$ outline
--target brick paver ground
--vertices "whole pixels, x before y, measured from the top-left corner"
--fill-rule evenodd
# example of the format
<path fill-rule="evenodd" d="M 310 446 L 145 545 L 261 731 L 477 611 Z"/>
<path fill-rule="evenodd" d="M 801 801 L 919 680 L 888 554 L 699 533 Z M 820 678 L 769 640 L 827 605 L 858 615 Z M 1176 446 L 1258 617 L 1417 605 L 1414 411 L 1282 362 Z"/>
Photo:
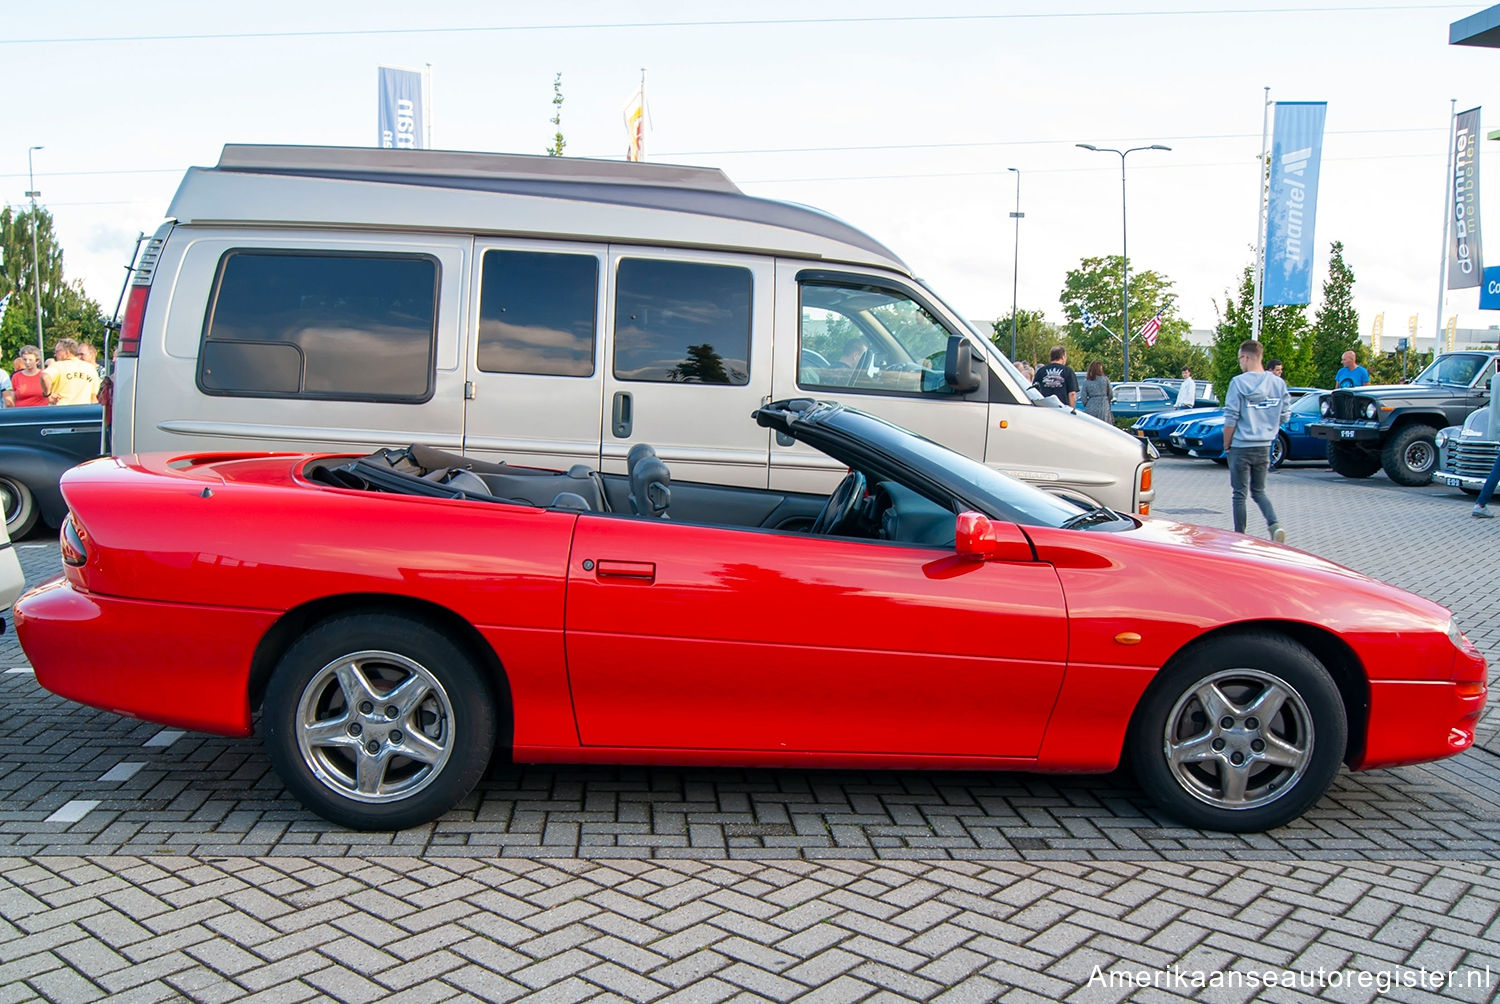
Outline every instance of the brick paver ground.
<path fill-rule="evenodd" d="M 398 834 L 352 834 L 318 821 L 285 794 L 256 743 L 175 732 L 74 706 L 38 689 L 10 633 L 1 647 L 0 691 L 0 1001 L 33 999 L 690 1001 L 1374 1000 L 1387 979 L 1390 1000 L 1492 1000 L 1500 989 L 1500 758 L 1495 715 L 1486 716 L 1484 746 L 1445 764 L 1340 776 L 1329 796 L 1297 823 L 1263 835 L 1222 835 L 1181 828 L 1155 814 L 1128 779 L 961 773 L 499 767 L 463 805 L 434 824 Z M 1467 499 L 1446 489 L 1400 489 L 1382 477 L 1350 483 L 1315 467 L 1274 474 L 1271 489 L 1294 544 L 1448 604 L 1495 665 L 1500 665 L 1500 579 L 1493 573 L 1499 527 L 1467 518 Z M 1227 475 L 1213 464 L 1167 459 L 1158 467 L 1158 515 L 1228 527 Z M 23 562 L 36 579 L 57 567 L 55 543 L 23 543 Z M 1306 971 L 1299 987 L 1247 986 L 1252 973 Z M 1458 974 L 1449 987 L 1409 986 L 1424 969 Z M 1216 973 L 1239 986 L 1194 988 L 1193 973 Z M 1122 973 L 1157 982 L 1149 990 L 1131 986 Z"/>

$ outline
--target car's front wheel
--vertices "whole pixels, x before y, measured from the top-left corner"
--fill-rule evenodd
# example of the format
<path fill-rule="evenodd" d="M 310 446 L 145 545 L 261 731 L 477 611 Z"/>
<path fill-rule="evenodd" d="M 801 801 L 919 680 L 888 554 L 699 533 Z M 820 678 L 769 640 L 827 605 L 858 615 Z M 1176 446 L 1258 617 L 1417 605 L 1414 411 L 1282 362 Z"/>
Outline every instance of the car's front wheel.
<path fill-rule="evenodd" d="M 1438 460 L 1438 452 L 1435 442 L 1436 430 L 1429 425 L 1413 424 L 1404 427 L 1396 432 L 1387 440 L 1382 453 L 1382 465 L 1392 481 L 1405 486 L 1422 486 L 1430 483 Z"/>
<path fill-rule="evenodd" d="M 1346 751 L 1347 715 L 1338 689 L 1326 669 L 1304 646 L 1273 634 L 1241 634 L 1212 640 L 1163 670 L 1148 690 L 1133 719 L 1127 744 L 1135 773 L 1146 793 L 1168 813 L 1188 825 L 1213 830 L 1239 832 L 1267 830 L 1297 818 L 1326 792 Z"/>
<path fill-rule="evenodd" d="M 1270 446 L 1269 463 L 1270 469 L 1276 469 L 1285 461 L 1289 448 L 1287 437 L 1284 433 L 1279 433 Z"/>
<path fill-rule="evenodd" d="M 25 536 L 35 525 L 40 515 L 34 496 L 26 485 L 9 476 L 0 475 L 0 511 L 3 511 L 6 531 L 11 540 L 17 540 Z"/>
<path fill-rule="evenodd" d="M 395 830 L 432 821 L 468 794 L 483 774 L 496 737 L 496 711 L 490 692 L 473 660 L 460 647 L 428 623 L 394 615 L 346 615 L 318 624 L 288 649 L 273 672 L 264 700 L 263 731 L 268 754 L 281 780 L 304 805 L 333 822 L 360 830 Z"/>

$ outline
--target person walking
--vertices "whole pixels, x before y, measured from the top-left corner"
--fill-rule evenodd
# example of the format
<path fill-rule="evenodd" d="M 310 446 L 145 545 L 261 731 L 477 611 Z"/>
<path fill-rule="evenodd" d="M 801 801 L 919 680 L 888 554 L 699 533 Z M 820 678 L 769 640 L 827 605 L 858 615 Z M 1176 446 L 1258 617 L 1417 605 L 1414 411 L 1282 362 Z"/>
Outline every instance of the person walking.
<path fill-rule="evenodd" d="M 1067 365 L 1067 353 L 1065 348 L 1060 345 L 1052 348 L 1049 353 L 1050 361 L 1037 368 L 1034 384 L 1042 395 L 1055 397 L 1070 408 L 1076 407 L 1077 402 L 1078 384 L 1075 372 Z"/>
<path fill-rule="evenodd" d="M 1088 368 L 1086 378 L 1081 382 L 1077 400 L 1078 407 L 1088 414 L 1105 422 L 1113 424 L 1113 417 L 1110 396 L 1110 382 L 1105 374 L 1102 362 L 1094 361 Z"/>
<path fill-rule="evenodd" d="M 20 407 L 44 406 L 48 404 L 50 390 L 47 376 L 40 368 L 40 349 L 33 345 L 26 345 L 21 348 L 18 358 L 19 364 L 12 377 L 12 386 L 13 406 Z"/>
<path fill-rule="evenodd" d="M 1280 544 L 1287 538 L 1264 487 L 1269 465 L 1270 446 L 1290 412 L 1290 397 L 1283 379 L 1263 370 L 1263 347 L 1258 341 L 1246 340 L 1239 347 L 1238 360 L 1242 372 L 1231 380 L 1226 396 L 1223 431 L 1230 476 L 1234 530 L 1243 534 L 1247 520 L 1246 493 L 1255 501 L 1267 523 L 1270 536 Z"/>
<path fill-rule="evenodd" d="M 1491 470 L 1482 486 L 1471 513 L 1474 518 L 1493 518 L 1493 514 L 1488 511 L 1488 505 L 1500 484 L 1500 453 L 1498 453 Z"/>
<path fill-rule="evenodd" d="M 1191 408 L 1195 405 L 1197 398 L 1197 388 L 1192 376 L 1190 368 L 1184 367 L 1182 371 L 1182 381 L 1175 402 L 1175 407 L 1179 409 Z"/>
<path fill-rule="evenodd" d="M 1335 373 L 1335 389 L 1356 388 L 1370 384 L 1370 376 L 1368 370 L 1363 366 L 1357 364 L 1355 351 L 1350 350 L 1343 353 L 1341 360 L 1343 366 Z"/>

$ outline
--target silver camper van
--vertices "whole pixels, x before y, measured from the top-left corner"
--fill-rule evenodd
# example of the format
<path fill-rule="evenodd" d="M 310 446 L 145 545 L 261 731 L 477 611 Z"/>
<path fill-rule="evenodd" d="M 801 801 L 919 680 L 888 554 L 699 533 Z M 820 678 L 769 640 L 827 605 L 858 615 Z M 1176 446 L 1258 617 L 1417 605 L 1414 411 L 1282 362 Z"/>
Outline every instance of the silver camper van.
<path fill-rule="evenodd" d="M 720 170 L 580 159 L 411 150 L 227 145 L 216 167 L 189 169 L 161 225 L 135 262 L 116 357 L 111 422 L 112 452 L 260 449 L 352 452 L 417 442 L 489 459 L 563 469 L 579 463 L 619 473 L 634 442 L 650 442 L 679 480 L 827 492 L 844 473 L 805 446 L 784 444 L 748 418 L 763 401 L 799 397 L 830 399 L 871 412 L 1017 477 L 1129 512 L 1149 512 L 1153 452 L 1125 432 L 1037 397 L 1013 366 L 876 239 L 816 209 L 745 196 Z"/>

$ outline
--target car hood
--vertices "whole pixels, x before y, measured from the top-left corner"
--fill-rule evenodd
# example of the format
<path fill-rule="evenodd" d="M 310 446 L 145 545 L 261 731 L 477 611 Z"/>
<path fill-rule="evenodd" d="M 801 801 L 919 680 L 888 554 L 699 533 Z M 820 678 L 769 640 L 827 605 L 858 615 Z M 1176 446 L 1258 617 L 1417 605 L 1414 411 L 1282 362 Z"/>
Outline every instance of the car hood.
<path fill-rule="evenodd" d="M 1333 393 L 1350 394 L 1356 396 L 1377 398 L 1383 402 L 1395 401 L 1418 400 L 1435 397 L 1450 397 L 1456 393 L 1462 393 L 1466 388 L 1456 384 L 1411 384 L 1409 385 L 1372 385 L 1356 388 L 1347 388 Z"/>

